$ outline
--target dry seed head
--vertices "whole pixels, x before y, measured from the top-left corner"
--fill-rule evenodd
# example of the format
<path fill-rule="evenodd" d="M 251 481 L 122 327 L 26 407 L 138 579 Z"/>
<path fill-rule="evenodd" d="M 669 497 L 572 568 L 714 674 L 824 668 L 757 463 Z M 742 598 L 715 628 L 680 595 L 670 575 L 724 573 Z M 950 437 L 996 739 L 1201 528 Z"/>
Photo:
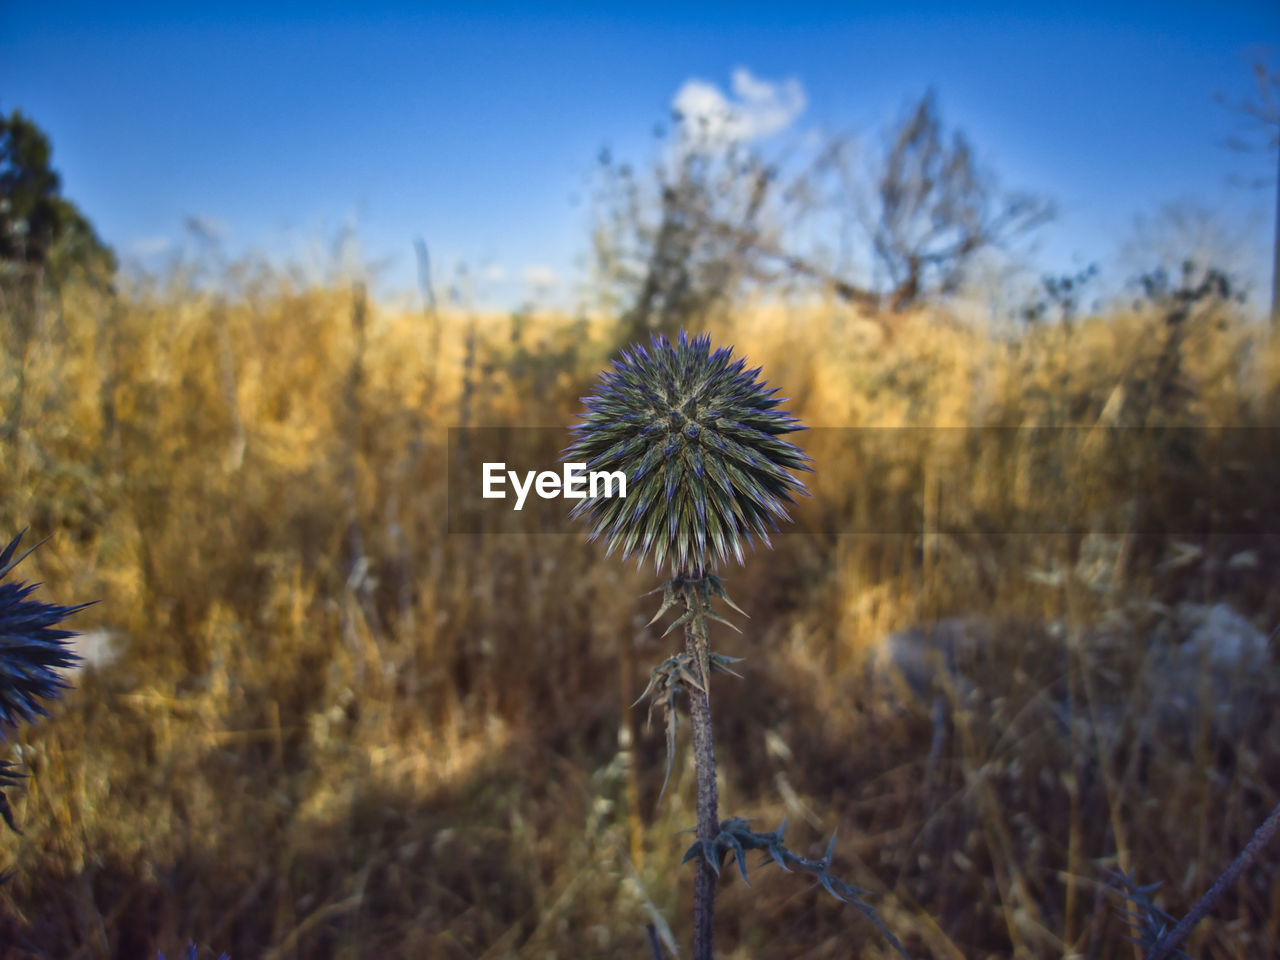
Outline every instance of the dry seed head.
<path fill-rule="evenodd" d="M 788 470 L 809 470 L 809 456 L 781 436 L 804 428 L 778 405 L 784 402 L 742 359 L 732 360 L 731 348 L 711 349 L 708 335 L 689 337 L 682 331 L 675 345 L 658 334 L 647 349 L 639 345 L 625 351 L 591 396 L 582 399 L 587 408 L 563 457 L 566 462 L 586 462 L 588 471 L 622 471 L 627 476 L 627 497 L 589 497 L 576 504 L 570 516 L 589 518 L 592 539 L 605 536 L 610 553 L 620 548 L 624 556 L 653 557 L 657 569 L 668 559 L 673 571 L 698 577 L 734 555 L 740 563 L 757 535 L 768 545 L 768 530 L 789 517 L 785 506 L 794 502 L 791 493 L 806 489 Z"/>

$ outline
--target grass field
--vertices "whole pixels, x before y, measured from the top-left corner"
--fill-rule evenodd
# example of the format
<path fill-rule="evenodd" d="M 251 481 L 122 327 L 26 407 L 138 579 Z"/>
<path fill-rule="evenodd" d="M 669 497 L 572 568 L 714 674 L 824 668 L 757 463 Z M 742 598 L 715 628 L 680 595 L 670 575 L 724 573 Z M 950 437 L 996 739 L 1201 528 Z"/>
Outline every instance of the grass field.
<path fill-rule="evenodd" d="M 11 959 L 172 957 L 190 937 L 234 958 L 646 957 L 649 921 L 687 943 L 692 868 L 678 866 L 694 821 L 692 768 L 684 742 L 662 805 L 663 736 L 628 707 L 671 644 L 646 627 L 656 578 L 576 536 L 448 535 L 445 466 L 449 426 L 568 426 L 618 343 L 616 322 L 545 315 L 397 314 L 365 301 L 352 285 L 302 288 L 262 271 L 221 300 L 180 281 L 114 295 L 74 284 L 28 308 L 9 296 L 0 317 L 0 541 L 26 527 L 49 540 L 21 569 L 51 602 L 101 601 L 73 622 L 105 647 L 44 725 L 19 731 L 10 747 L 31 777 L 12 797 L 24 836 L 4 835 L 0 863 L 18 871 L 0 891 L 0 954 Z M 916 957 L 1134 957 L 1106 871 L 1131 870 L 1175 917 L 1186 911 L 1280 798 L 1280 684 L 1273 636 L 1265 669 L 1191 673 L 1155 651 L 1177 647 L 1195 610 L 1224 603 L 1266 637 L 1280 620 L 1280 509 L 1271 436 L 1247 470 L 1234 467 L 1220 429 L 1280 425 L 1280 350 L 1251 336 L 1229 304 L 1202 303 L 1173 325 L 1167 303 L 995 334 L 930 311 L 879 322 L 835 304 L 742 306 L 708 324 L 714 341 L 749 357 L 810 427 L 1078 427 L 1126 440 L 1064 450 L 1044 433 L 1007 431 L 975 451 L 959 431 L 896 431 L 871 459 L 840 457 L 837 431 L 813 430 L 815 497 L 800 508 L 795 530 L 724 575 L 750 619 L 712 644 L 746 660 L 715 689 L 722 814 L 788 822 L 791 846 L 816 857 L 837 826 L 839 875 L 863 888 Z M 721 882 L 716 947 L 724 958 L 888 956 L 871 925 L 803 878 L 768 867 Z M 1274 853 L 1198 928 L 1187 949 L 1198 958 L 1248 958 L 1280 954 L 1280 871 Z M 887 634 L 960 616 L 983 636 L 919 695 L 891 692 L 867 674 Z M 1027 534 L 1019 525 L 1066 507 L 1102 532 Z M 937 489 L 965 492 L 951 528 L 930 515 Z M 1117 449 L 1149 484 L 1135 497 L 1117 470 Z M 861 534 L 883 517 L 920 517 L 920 527 Z"/>

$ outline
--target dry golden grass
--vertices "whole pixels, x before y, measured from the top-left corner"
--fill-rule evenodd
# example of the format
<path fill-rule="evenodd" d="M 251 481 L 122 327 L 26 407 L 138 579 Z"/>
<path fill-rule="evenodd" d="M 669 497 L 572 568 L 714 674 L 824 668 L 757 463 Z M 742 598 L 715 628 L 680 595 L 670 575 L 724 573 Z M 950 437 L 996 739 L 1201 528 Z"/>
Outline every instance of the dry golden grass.
<path fill-rule="evenodd" d="M 2 841 L 16 877 L 0 890 L 0 954 L 19 958 L 143 958 L 197 938 L 235 958 L 647 956 L 644 924 L 660 915 L 686 944 L 692 869 L 677 865 L 694 818 L 686 747 L 661 808 L 662 746 L 626 709 L 667 647 L 644 627 L 652 578 L 572 536 L 467 536 L 446 534 L 446 427 L 460 424 L 565 426 L 617 343 L 607 320 L 363 314 L 352 288 L 302 289 L 260 273 L 225 303 L 179 282 L 114 298 L 76 286 L 25 315 L 6 300 L 0 374 L 0 538 L 26 526 L 53 539 L 27 562 L 52 602 L 101 598 L 73 626 L 111 631 L 120 651 L 113 663 L 82 671 L 52 720 L 17 736 L 32 779 L 15 806 L 26 835 Z M 718 687 L 716 709 L 723 814 L 790 820 L 792 846 L 814 855 L 838 825 L 840 876 L 874 892 L 883 917 L 918 957 L 1134 957 L 1101 884 L 1108 866 L 1164 882 L 1163 907 L 1182 913 L 1241 846 L 1280 792 L 1280 738 L 1275 671 L 1241 679 L 1262 695 L 1239 735 L 1228 739 L 1202 710 L 1173 732 L 1152 726 L 1163 680 L 1146 652 L 1177 601 L 1228 602 L 1263 627 L 1280 619 L 1275 536 L 1201 536 L 1196 559 L 1178 565 L 1172 536 L 1007 536 L 1013 517 L 1058 507 L 1064 488 L 1106 522 L 1135 515 L 1154 530 L 1194 491 L 1218 483 L 1274 530 L 1278 509 L 1273 476 L 1214 471 L 1210 446 L 1175 464 L 1176 493 L 1120 504 L 1101 453 L 1045 465 L 1030 440 L 987 451 L 981 470 L 951 432 L 903 434 L 865 471 L 844 474 L 821 456 L 826 431 L 812 433 L 820 496 L 799 511 L 797 531 L 727 575 L 750 618 L 745 634 L 713 641 L 746 659 L 745 679 Z M 1173 375 L 1161 362 L 1164 317 L 1154 309 L 1000 338 L 930 314 L 903 318 L 889 331 L 838 306 L 756 306 L 715 322 L 710 333 L 761 365 L 811 427 L 1277 425 L 1280 408 L 1280 350 L 1250 347 L 1224 307 L 1196 316 Z M 725 958 L 884 956 L 871 926 L 802 879 L 765 869 L 723 882 L 716 935 Z M 891 700 L 867 682 L 867 655 L 887 632 L 956 613 L 991 618 L 990 638 L 960 666 L 976 688 L 940 683 L 934 700 Z M 1197 957 L 1257 957 L 1280 952 L 1280 886 L 1274 861 L 1257 868 L 1190 942 Z M 885 514 L 929 516 L 927 491 L 965 477 L 964 531 L 836 535 Z M 1136 433 L 1138 462 L 1165 463 L 1157 434 Z M 1175 400 L 1146 403 L 1152 381 L 1176 376 Z"/>

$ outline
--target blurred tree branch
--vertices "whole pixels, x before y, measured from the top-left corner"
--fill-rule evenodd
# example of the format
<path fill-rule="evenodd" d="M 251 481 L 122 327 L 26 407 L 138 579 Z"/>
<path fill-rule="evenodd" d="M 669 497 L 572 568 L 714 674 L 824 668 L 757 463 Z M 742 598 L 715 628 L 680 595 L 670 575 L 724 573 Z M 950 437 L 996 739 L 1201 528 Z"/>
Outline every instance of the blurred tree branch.
<path fill-rule="evenodd" d="M 1272 332 L 1280 331 L 1280 75 L 1260 60 L 1252 65 L 1257 99 L 1243 99 L 1233 102 L 1220 92 L 1215 99 L 1239 118 L 1245 131 L 1245 136 L 1231 136 L 1224 143 L 1230 149 L 1250 153 L 1275 151 L 1277 159 L 1275 234 L 1273 242 L 1273 264 L 1272 295 L 1270 315 Z M 1247 183 L 1254 188 L 1264 188 L 1270 182 L 1269 178 L 1257 178 Z"/>
<path fill-rule="evenodd" d="M 811 146 L 811 162 L 796 165 L 788 155 L 771 162 L 747 142 L 717 141 L 699 121 L 676 114 L 673 138 L 653 164 L 650 179 L 602 150 L 594 241 L 597 275 L 623 316 L 624 336 L 634 340 L 659 331 L 672 334 L 743 294 L 748 287 L 814 286 L 873 313 L 896 312 L 958 292 L 975 255 L 1035 229 L 1053 216 L 1052 204 L 1030 193 L 1001 191 L 994 177 L 979 168 L 966 138 L 958 132 L 946 137 L 932 90 L 924 95 L 891 135 L 882 157 L 857 166 L 848 136 L 828 136 Z M 878 271 L 888 282 L 875 285 L 864 278 Z M 828 239 L 838 237 L 840 254 L 832 256 Z"/>
<path fill-rule="evenodd" d="M 1052 204 L 1028 192 L 1001 192 L 993 176 L 979 170 L 966 137 L 958 131 L 947 141 L 933 91 L 927 91 L 898 128 L 880 166 L 865 223 L 877 263 L 889 277 L 888 308 L 896 312 L 929 298 L 954 294 L 960 287 L 973 256 L 982 249 L 1000 246 L 1046 223 L 1054 215 Z"/>

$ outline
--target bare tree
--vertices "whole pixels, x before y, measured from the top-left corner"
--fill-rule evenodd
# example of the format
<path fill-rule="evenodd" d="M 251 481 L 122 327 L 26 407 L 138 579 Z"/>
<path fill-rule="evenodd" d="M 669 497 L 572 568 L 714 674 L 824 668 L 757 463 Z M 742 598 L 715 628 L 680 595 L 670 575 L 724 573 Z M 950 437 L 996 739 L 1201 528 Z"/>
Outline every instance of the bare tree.
<path fill-rule="evenodd" d="M 677 114 L 674 143 L 665 146 L 649 180 L 603 151 L 599 162 L 593 242 L 598 283 L 613 292 L 629 339 L 694 324 L 753 285 L 776 290 L 804 284 L 878 313 L 885 305 L 896 311 L 957 290 L 975 256 L 988 247 L 999 246 L 1045 222 L 1053 214 L 1050 205 L 1030 194 L 999 191 L 992 176 L 979 169 L 962 133 L 946 142 L 932 93 L 928 93 L 894 134 L 887 152 L 871 174 L 856 164 L 849 137 L 827 137 L 804 164 L 789 154 L 768 161 L 758 149 L 742 142 L 716 143 Z M 876 291 L 857 270 L 877 261 L 889 278 L 888 289 Z M 834 258 L 823 239 L 840 235 L 843 249 Z M 854 246 L 866 253 L 860 260 L 850 253 Z"/>
<path fill-rule="evenodd" d="M 673 143 L 662 145 L 650 178 L 641 178 L 629 163 L 617 163 L 608 151 L 601 151 L 593 242 L 598 281 L 613 291 L 621 308 L 626 337 L 639 338 L 657 330 L 669 333 L 699 321 L 755 283 L 776 281 L 778 276 L 768 264 L 787 259 L 782 249 L 782 223 L 792 216 L 794 206 L 785 185 L 779 185 L 779 167 L 743 142 L 713 143 L 688 127 L 695 122 L 676 115 Z"/>
<path fill-rule="evenodd" d="M 691 319 L 705 315 L 739 288 L 749 273 L 748 261 L 752 238 L 759 233 L 758 220 L 775 172 L 757 155 L 734 145 L 723 156 L 696 150 L 680 151 L 669 165 L 660 166 L 660 218 L 654 232 L 639 290 L 625 317 L 634 334 L 659 329 L 671 332 Z"/>
<path fill-rule="evenodd" d="M 1275 152 L 1277 159 L 1275 236 L 1273 243 L 1273 262 L 1272 295 L 1270 316 L 1273 333 L 1280 333 L 1280 75 L 1258 60 L 1253 67 L 1256 89 L 1256 98 L 1230 103 L 1222 93 L 1217 96 L 1218 101 L 1235 112 L 1243 122 L 1246 134 L 1229 138 L 1226 143 L 1230 148 L 1247 152 Z M 1252 181 L 1254 187 L 1265 187 L 1269 182 L 1269 177 Z"/>
<path fill-rule="evenodd" d="M 932 90 L 923 96 L 894 134 L 875 178 L 875 189 L 870 203 L 864 205 L 863 217 L 876 261 L 888 277 L 887 306 L 896 312 L 933 296 L 952 294 L 959 288 L 975 254 L 989 247 L 999 247 L 1047 222 L 1053 216 L 1053 205 L 1030 193 L 1001 191 L 992 175 L 978 168 L 967 138 L 958 130 L 947 139 Z"/>

